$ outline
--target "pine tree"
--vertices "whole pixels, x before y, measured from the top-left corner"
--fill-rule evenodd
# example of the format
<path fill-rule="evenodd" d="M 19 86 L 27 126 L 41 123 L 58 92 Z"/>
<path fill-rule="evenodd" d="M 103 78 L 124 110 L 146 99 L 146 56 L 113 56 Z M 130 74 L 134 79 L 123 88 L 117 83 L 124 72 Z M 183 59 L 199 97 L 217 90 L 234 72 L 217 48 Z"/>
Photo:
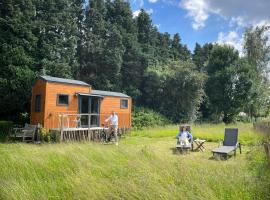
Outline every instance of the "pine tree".
<path fill-rule="evenodd" d="M 79 67 L 77 72 L 78 78 L 87 82 L 91 84 L 95 88 L 100 88 L 101 85 L 98 82 L 98 74 L 102 74 L 103 66 L 100 64 L 103 59 L 103 52 L 105 48 L 106 40 L 107 25 L 105 20 L 106 10 L 104 1 L 96 0 L 90 0 L 88 6 L 85 11 L 85 14 L 80 33 L 80 41 L 77 49 L 77 53 L 79 61 Z"/>
<path fill-rule="evenodd" d="M 35 19 L 35 23 L 34 35 L 38 38 L 36 52 L 36 57 L 39 62 L 39 67 L 46 70 L 46 74 L 61 77 L 72 77 L 74 69 L 78 66 L 78 62 L 75 56 L 76 54 L 76 49 L 78 38 L 78 26 L 76 18 L 78 17 L 83 3 L 83 1 L 61 0 L 43 1 L 35 0 L 36 14 Z"/>
<path fill-rule="evenodd" d="M 191 54 L 186 45 L 182 45 L 181 43 L 181 39 L 179 34 L 177 32 L 173 37 L 172 44 L 172 46 L 171 50 L 172 48 L 173 59 L 175 60 L 179 60 L 186 61 L 190 59 L 191 58 Z"/>
<path fill-rule="evenodd" d="M 35 77 L 35 73 L 33 71 L 36 65 L 35 60 L 33 57 L 34 50 L 37 38 L 31 32 L 33 25 L 32 21 L 35 16 L 35 10 L 31 0 L 3 0 L 0 4 L 0 103 L 1 107 L 0 112 L 0 118 L 13 118 L 19 115 L 19 113 L 24 112 L 29 109 L 31 93 L 31 86 Z"/>

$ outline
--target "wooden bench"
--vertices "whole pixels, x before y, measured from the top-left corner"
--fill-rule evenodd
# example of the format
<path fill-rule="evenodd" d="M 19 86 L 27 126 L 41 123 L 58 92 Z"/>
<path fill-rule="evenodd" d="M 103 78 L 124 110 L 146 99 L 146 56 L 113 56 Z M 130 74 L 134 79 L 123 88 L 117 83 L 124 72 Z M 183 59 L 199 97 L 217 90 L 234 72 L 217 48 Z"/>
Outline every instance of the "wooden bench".
<path fill-rule="evenodd" d="M 14 128 L 13 131 L 14 129 L 14 134 L 10 136 L 12 137 L 17 138 L 22 138 L 22 141 L 25 142 L 33 142 L 34 140 L 35 133 L 37 129 L 37 125 L 35 125 L 25 124 L 25 127 L 21 128 Z"/>

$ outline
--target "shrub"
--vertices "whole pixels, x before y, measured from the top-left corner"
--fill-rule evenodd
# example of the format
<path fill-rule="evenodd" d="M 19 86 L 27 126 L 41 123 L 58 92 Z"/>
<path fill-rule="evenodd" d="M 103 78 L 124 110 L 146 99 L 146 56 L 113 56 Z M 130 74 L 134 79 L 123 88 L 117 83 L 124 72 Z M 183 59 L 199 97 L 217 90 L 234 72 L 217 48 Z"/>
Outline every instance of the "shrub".
<path fill-rule="evenodd" d="M 44 128 L 41 128 L 40 133 L 40 140 L 43 142 L 55 142 L 56 140 L 55 134 L 54 134 L 48 130 Z"/>
<path fill-rule="evenodd" d="M 23 112 L 25 113 L 20 113 L 19 116 L 18 123 L 22 125 L 26 124 L 24 123 L 29 123 L 30 119 L 30 116 L 28 112 Z"/>
<path fill-rule="evenodd" d="M 163 126 L 169 124 L 170 122 L 167 118 L 160 114 L 152 110 L 144 108 L 135 108 L 133 113 L 132 114 L 132 127 L 136 129 L 141 129 L 145 127 Z"/>
<path fill-rule="evenodd" d="M 12 130 L 13 124 L 13 122 L 11 121 L 0 121 L 0 141 L 6 140 L 8 135 L 9 135 Z"/>

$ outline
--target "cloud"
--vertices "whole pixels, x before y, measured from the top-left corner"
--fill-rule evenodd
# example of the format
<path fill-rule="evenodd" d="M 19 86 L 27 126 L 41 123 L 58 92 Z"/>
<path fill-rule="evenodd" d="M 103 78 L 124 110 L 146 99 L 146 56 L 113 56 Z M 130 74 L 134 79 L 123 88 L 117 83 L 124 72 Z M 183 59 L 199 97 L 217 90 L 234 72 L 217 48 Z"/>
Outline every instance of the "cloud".
<path fill-rule="evenodd" d="M 192 26 L 195 30 L 199 29 L 205 26 L 205 21 L 208 19 L 209 15 L 208 5 L 206 1 L 202 0 L 182 0 L 179 5 L 188 11 L 187 15 L 193 19 Z"/>
<path fill-rule="evenodd" d="M 225 44 L 233 47 L 237 50 L 239 51 L 240 56 L 242 56 L 244 55 L 243 48 L 243 44 L 244 40 L 243 35 L 239 34 L 235 31 L 231 31 L 227 33 L 221 32 L 218 34 L 218 38 L 217 43 L 220 44 L 224 45 Z"/>
<path fill-rule="evenodd" d="M 155 3 L 159 0 L 147 0 L 151 3 Z"/>
<path fill-rule="evenodd" d="M 155 24 L 155 26 L 158 30 L 161 26 L 161 24 Z"/>
<path fill-rule="evenodd" d="M 137 10 L 133 12 L 133 16 L 134 18 L 139 16 L 139 15 L 141 11 L 142 10 Z M 145 10 L 149 15 L 153 14 L 154 10 L 151 8 L 147 10 Z"/>
<path fill-rule="evenodd" d="M 256 0 L 255 3 L 254 0 L 180 0 L 179 6 L 187 11 L 187 16 L 192 19 L 192 27 L 196 30 L 205 26 L 205 23 L 211 14 L 216 14 L 222 17 L 230 22 L 230 25 L 235 25 L 243 27 L 254 25 L 261 23 L 261 21 L 266 21 L 270 22 L 270 0 Z"/>
<path fill-rule="evenodd" d="M 142 10 L 137 10 L 133 12 L 133 16 L 134 18 L 137 17 L 138 17 L 138 16 L 141 11 Z"/>

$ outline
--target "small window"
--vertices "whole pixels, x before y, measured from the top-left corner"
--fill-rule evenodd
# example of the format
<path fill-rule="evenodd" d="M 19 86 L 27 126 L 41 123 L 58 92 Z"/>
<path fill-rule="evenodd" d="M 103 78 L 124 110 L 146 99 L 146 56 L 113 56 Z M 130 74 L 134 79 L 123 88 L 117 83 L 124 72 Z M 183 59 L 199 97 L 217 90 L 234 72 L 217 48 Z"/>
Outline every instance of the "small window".
<path fill-rule="evenodd" d="M 120 104 L 120 108 L 125 109 L 129 108 L 128 107 L 128 99 L 121 99 Z"/>
<path fill-rule="evenodd" d="M 35 112 L 40 112 L 41 110 L 41 95 L 39 94 L 40 95 L 36 95 L 35 98 Z"/>
<path fill-rule="evenodd" d="M 63 94 L 58 94 L 57 97 L 57 105 L 65 105 L 63 106 L 69 105 L 69 95 Z"/>

